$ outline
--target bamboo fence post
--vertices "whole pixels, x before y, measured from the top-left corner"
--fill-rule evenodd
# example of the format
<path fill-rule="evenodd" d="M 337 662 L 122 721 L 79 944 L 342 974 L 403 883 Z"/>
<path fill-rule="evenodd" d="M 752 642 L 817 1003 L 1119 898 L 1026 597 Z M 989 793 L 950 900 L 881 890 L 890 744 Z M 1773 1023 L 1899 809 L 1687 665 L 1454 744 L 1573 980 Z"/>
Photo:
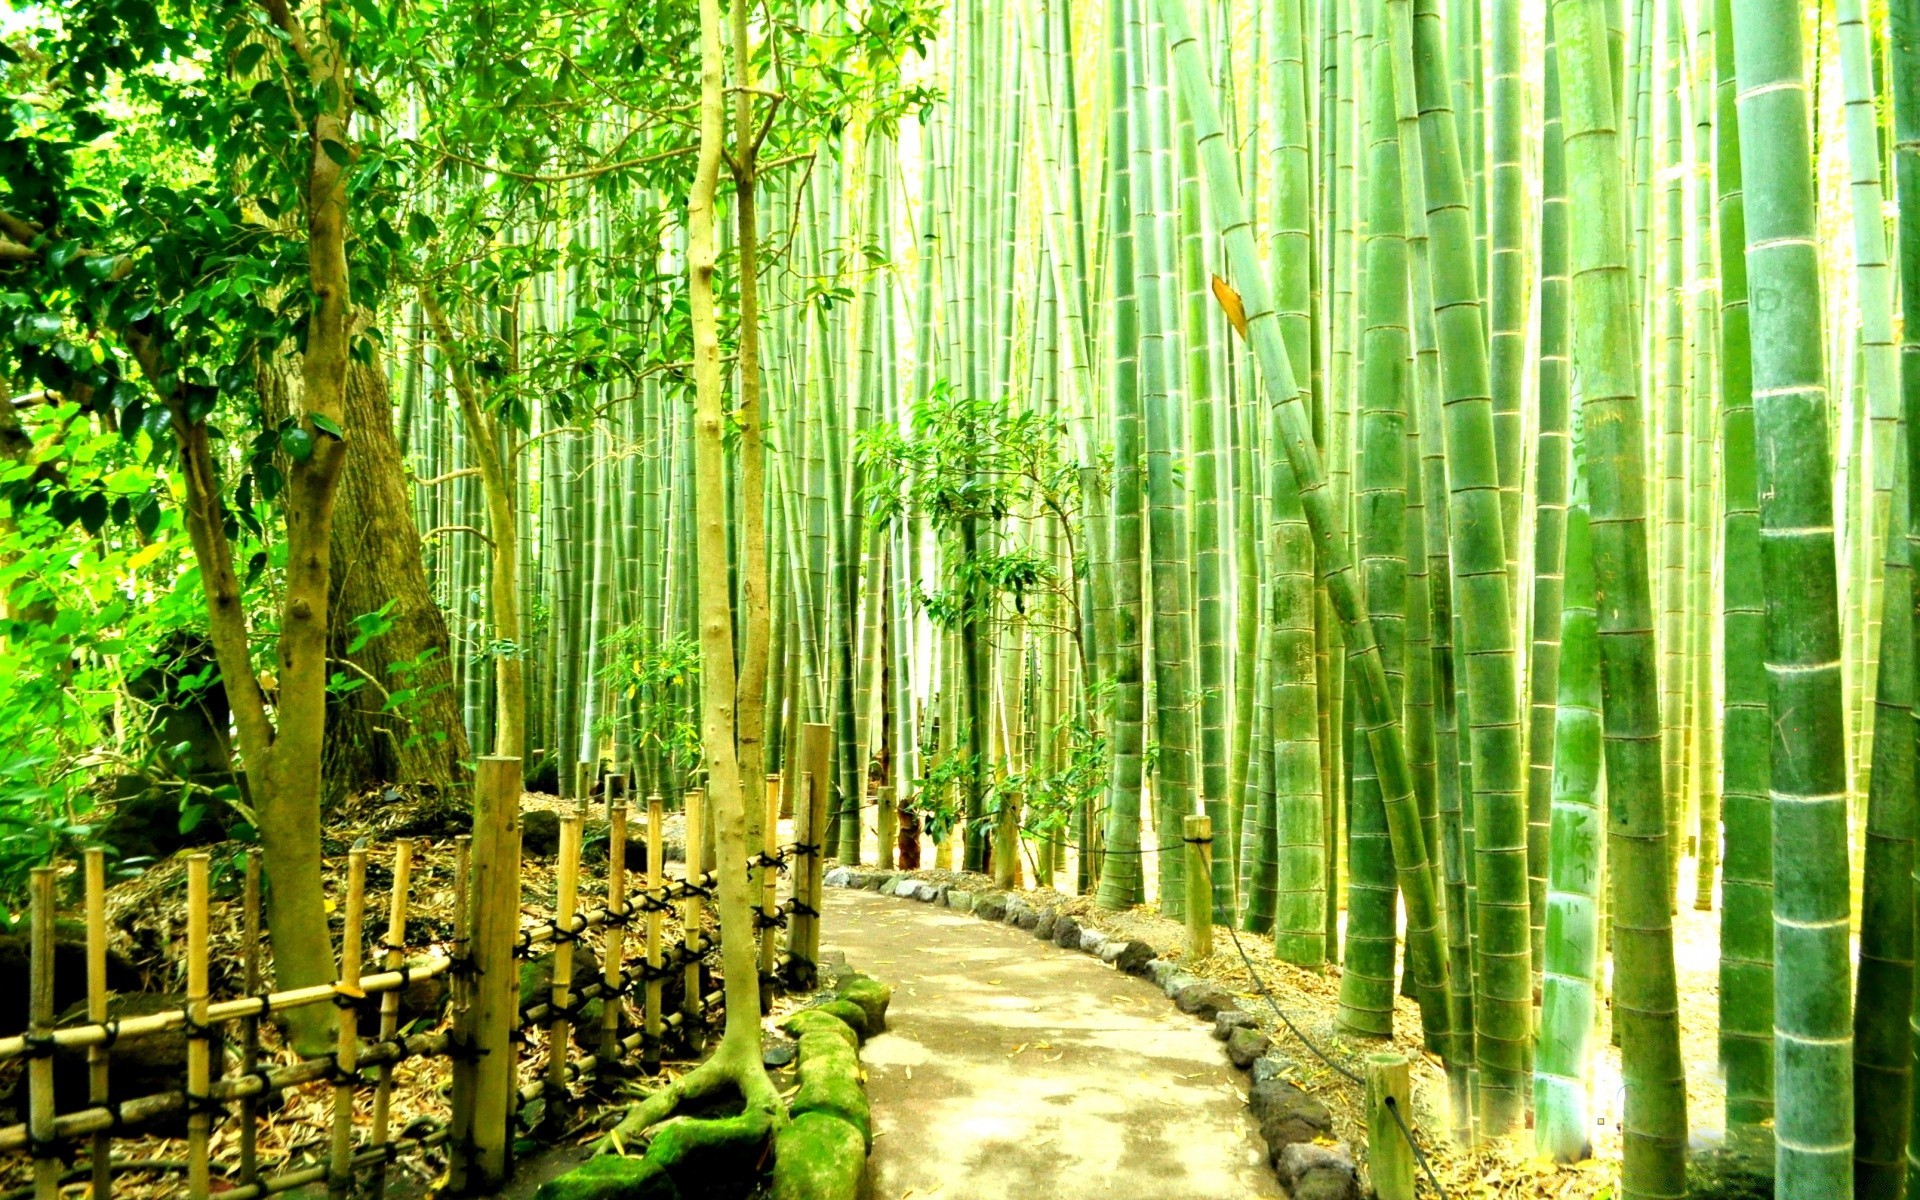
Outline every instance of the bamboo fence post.
<path fill-rule="evenodd" d="M 564 1128 L 568 1109 L 567 1070 L 571 1023 L 569 1011 L 572 1002 L 573 948 L 574 937 L 572 927 L 577 901 L 582 819 L 578 812 L 561 816 L 554 946 L 550 987 L 550 1019 L 548 1035 L 548 1057 L 545 1073 L 545 1107 L 542 1124 L 554 1133 Z"/>
<path fill-rule="evenodd" d="M 606 819 L 611 823 L 616 810 L 623 807 L 626 794 L 627 775 L 618 772 L 607 775 L 604 784 L 604 803 Z"/>
<path fill-rule="evenodd" d="M 1380 1200 L 1414 1200 L 1414 1161 L 1411 1142 L 1410 1066 L 1404 1055 L 1383 1052 L 1370 1055 L 1366 1065 L 1366 1090 L 1369 1169 L 1375 1193 Z M 1401 1128 L 1401 1120 L 1409 1122 L 1405 1133 Z"/>
<path fill-rule="evenodd" d="M 87 950 L 88 1020 L 102 1025 L 108 1018 L 108 992 L 106 978 L 106 936 L 104 906 L 104 852 L 99 847 L 86 850 L 84 858 Z M 94 1135 L 92 1142 L 91 1192 L 94 1200 L 111 1200 L 111 1130 L 101 1130 Z M 90 1103 L 103 1106 L 109 1099 L 109 1052 L 102 1043 L 88 1048 Z"/>
<path fill-rule="evenodd" d="M 243 987 L 247 995 L 258 995 L 263 991 L 260 966 L 260 857 L 250 849 L 244 857 L 243 926 Z M 245 1186 L 255 1184 L 258 1178 L 257 1142 L 258 1096 L 248 1095 L 240 1103 L 240 1185 Z M 259 1016 L 247 1016 L 241 1022 L 242 1074 L 251 1074 L 259 1064 Z"/>
<path fill-rule="evenodd" d="M 390 971 L 398 970 L 405 961 L 406 928 L 413 842 L 408 838 L 397 838 L 383 969 Z M 393 1065 L 384 1061 L 378 1068 L 372 1115 L 370 1147 L 378 1152 L 387 1144 Z M 392 1039 L 397 1031 L 401 989 L 393 988 L 381 995 L 379 1037 L 382 1043 Z M 377 1158 L 372 1171 L 371 1192 L 375 1200 L 383 1198 L 386 1182 L 386 1159 Z"/>
<path fill-rule="evenodd" d="M 808 884 L 811 863 L 817 851 L 813 843 L 817 835 L 813 820 L 814 775 L 809 768 L 799 772 L 800 790 L 792 805 L 795 851 L 791 885 L 792 911 L 790 916 L 787 939 L 789 958 L 790 986 L 803 990 L 807 985 L 809 961 L 806 953 L 808 924 L 814 919 L 810 915 Z M 812 725 L 804 725 L 802 729 L 801 745 L 803 761 L 810 747 Z"/>
<path fill-rule="evenodd" d="M 332 1136 L 327 1185 L 331 1200 L 343 1200 L 352 1189 L 353 1175 L 352 1126 L 355 1071 L 357 1067 L 358 1035 L 357 1007 L 352 1002 L 365 996 L 360 987 L 366 848 L 358 844 L 349 851 L 349 870 L 341 944 L 339 978 L 336 987 L 337 1035 L 335 1057 Z"/>
<path fill-rule="evenodd" d="M 1185 847 L 1185 874 L 1187 942 L 1187 961 L 1192 964 L 1212 955 L 1212 902 L 1210 866 L 1213 831 L 1211 818 L 1204 815 L 1188 815 L 1183 818 L 1183 832 Z"/>
<path fill-rule="evenodd" d="M 781 801 L 781 776 L 769 773 L 764 780 L 763 863 L 760 875 L 761 893 L 761 935 L 759 969 L 761 980 L 761 998 L 763 1011 L 769 1009 L 774 988 L 777 959 L 778 880 L 779 820 Z"/>
<path fill-rule="evenodd" d="M 51 867 L 33 868 L 30 879 L 30 913 L 29 1036 L 36 1040 L 50 1036 L 54 1021 L 54 873 Z M 56 1200 L 59 1194 L 60 1163 L 55 1142 L 55 1109 L 52 1046 L 44 1046 L 44 1053 L 36 1047 L 28 1065 L 29 1103 L 29 1135 L 34 1156 L 34 1200 Z"/>
<path fill-rule="evenodd" d="M 520 760 L 510 757 L 486 756 L 479 758 L 476 782 L 472 942 L 473 1001 L 473 1090 L 469 1131 L 470 1157 L 464 1183 L 471 1192 L 489 1193 L 498 1190 L 510 1176 L 510 1125 L 515 1089 L 515 1057 L 510 1036 L 518 1024 L 517 981 L 514 959 L 520 892 Z"/>
<path fill-rule="evenodd" d="M 649 795 L 647 838 L 647 918 L 645 940 L 647 975 L 644 990 L 642 1067 L 647 1074 L 657 1073 L 661 1058 L 663 969 L 661 947 L 663 919 L 664 874 L 663 801 L 658 792 Z"/>
<path fill-rule="evenodd" d="M 698 1041 L 697 1025 L 703 1014 L 700 968 L 704 950 L 701 925 L 702 901 L 698 890 L 704 883 L 705 875 L 701 868 L 704 860 L 704 792 L 700 789 L 688 789 L 683 797 L 685 873 L 686 894 L 683 912 L 684 993 L 682 1007 L 685 1018 L 683 1030 L 690 1042 Z"/>
<path fill-rule="evenodd" d="M 470 894 L 471 834 L 454 838 L 454 863 L 455 910 L 451 952 L 458 969 L 450 975 L 449 986 L 452 1021 L 450 1052 L 452 1063 L 450 1094 L 451 1118 L 449 1124 L 448 1193 L 458 1195 L 465 1193 L 471 1147 L 475 1067 L 472 992 L 470 977 Z"/>
<path fill-rule="evenodd" d="M 208 894 L 209 856 L 199 852 L 187 858 L 188 893 L 186 999 L 190 1023 L 187 1028 L 188 1179 L 191 1200 L 205 1200 L 210 1190 L 209 1139 L 211 1128 L 211 1053 L 206 1023 L 209 998 Z"/>
<path fill-rule="evenodd" d="M 602 1030 L 596 1072 L 610 1077 L 619 1071 L 619 1027 L 624 989 L 623 953 L 625 919 L 629 911 L 626 901 L 625 857 L 629 811 L 624 799 L 624 776 L 609 777 L 610 793 L 616 780 L 621 784 L 621 797 L 617 804 L 609 802 L 609 863 L 606 943 L 603 957 Z"/>

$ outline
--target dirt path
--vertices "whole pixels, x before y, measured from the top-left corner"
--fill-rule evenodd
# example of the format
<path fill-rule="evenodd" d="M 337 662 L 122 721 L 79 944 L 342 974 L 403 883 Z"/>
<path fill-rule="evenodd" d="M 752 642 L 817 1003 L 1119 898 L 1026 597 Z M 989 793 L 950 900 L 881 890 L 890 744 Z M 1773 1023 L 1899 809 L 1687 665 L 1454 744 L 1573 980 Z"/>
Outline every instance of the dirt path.
<path fill-rule="evenodd" d="M 1085 1198 L 1216 1200 L 1282 1196 L 1245 1106 L 1245 1084 L 1205 1025 L 1176 1011 L 1156 987 L 1081 955 L 1039 943 L 1027 932 L 922 904 L 837 888 L 828 890 L 822 943 L 894 987 L 888 1030 L 865 1046 L 875 1137 L 869 1173 L 873 1200 L 1079 1200 Z"/>

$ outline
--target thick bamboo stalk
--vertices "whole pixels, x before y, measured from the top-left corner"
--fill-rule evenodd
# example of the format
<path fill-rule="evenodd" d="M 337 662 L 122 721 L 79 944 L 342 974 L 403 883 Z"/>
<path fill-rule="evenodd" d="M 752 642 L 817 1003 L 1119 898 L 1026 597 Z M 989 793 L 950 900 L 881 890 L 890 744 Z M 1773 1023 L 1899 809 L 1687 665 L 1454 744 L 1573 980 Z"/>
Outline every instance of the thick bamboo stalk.
<path fill-rule="evenodd" d="M 650 1075 L 658 1071 L 661 1057 L 663 970 L 664 961 L 662 951 L 663 914 L 657 905 L 649 905 L 647 912 L 644 947 L 647 965 L 647 976 L 643 993 L 643 1070 Z M 662 798 L 657 792 L 648 796 L 647 843 L 647 880 L 649 891 L 656 892 L 665 884 L 663 831 L 664 809 Z"/>
<path fill-rule="evenodd" d="M 34 867 L 30 875 L 30 901 L 29 1034 L 38 1041 L 52 1030 L 54 1019 L 54 923 L 55 919 L 54 874 L 51 867 Z M 28 1062 L 28 1140 L 34 1151 L 33 1187 L 35 1200 L 58 1200 L 60 1161 L 57 1154 L 53 1062 L 50 1055 L 37 1055 Z"/>

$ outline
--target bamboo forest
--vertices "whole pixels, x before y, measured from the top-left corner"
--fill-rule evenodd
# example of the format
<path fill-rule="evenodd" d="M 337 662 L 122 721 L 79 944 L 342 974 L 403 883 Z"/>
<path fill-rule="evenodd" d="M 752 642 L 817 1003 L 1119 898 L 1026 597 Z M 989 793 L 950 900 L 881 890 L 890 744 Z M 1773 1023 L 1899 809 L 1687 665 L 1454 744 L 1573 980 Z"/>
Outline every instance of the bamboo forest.
<path fill-rule="evenodd" d="M 672 1198 L 1490 1197 L 1920 1198 L 1916 657 L 1920 339 L 1902 309 L 1920 290 L 1920 2 L 1882 0 L 12 0 L 0 20 L 0 960 L 21 982 L 0 1004 L 0 1192 L 69 1197 L 493 1192 L 514 1172 L 545 1200 Z M 140 1128 L 135 1047 L 113 1043 L 142 1020 L 175 1031 L 164 1121 Z M 438 970 L 451 1007 L 409 1008 Z"/>

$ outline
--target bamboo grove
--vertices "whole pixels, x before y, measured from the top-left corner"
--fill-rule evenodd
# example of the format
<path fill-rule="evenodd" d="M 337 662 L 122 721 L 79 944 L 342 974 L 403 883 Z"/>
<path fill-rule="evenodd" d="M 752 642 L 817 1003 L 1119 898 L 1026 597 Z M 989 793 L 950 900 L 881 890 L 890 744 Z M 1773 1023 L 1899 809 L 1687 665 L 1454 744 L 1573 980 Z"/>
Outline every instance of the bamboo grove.
<path fill-rule="evenodd" d="M 1780 1197 L 1900 1197 L 1920 1176 L 1911 1082 L 1920 1034 L 1915 958 L 1915 615 L 1912 421 L 1920 420 L 1920 350 L 1901 309 L 1920 288 L 1920 7 L 1907 0 L 1005 0 L 573 9 L 439 0 L 436 22 L 355 2 L 356 62 L 382 81 L 381 141 L 314 141 L 311 187 L 354 224 L 352 313 L 315 306 L 305 363 L 193 377 L 126 302 L 100 304 L 153 389 L 155 421 L 107 385 L 122 422 L 180 437 L 191 531 L 227 556 L 204 584 L 226 675 L 247 662 L 249 626 L 218 617 L 266 576 L 287 581 L 284 612 L 251 601 L 255 632 L 304 629 L 324 521 L 234 567 L 269 458 L 301 498 L 340 493 L 420 595 L 335 592 L 337 660 L 377 641 L 392 662 L 331 677 L 328 695 L 380 693 L 373 734 L 407 782 L 458 784 L 471 750 L 524 759 L 529 787 L 582 798 L 617 773 L 640 795 L 744 789 L 792 761 L 803 724 L 831 730 L 827 852 L 848 863 L 950 867 L 1184 917 L 1189 895 L 1288 964 L 1338 971 L 1338 1028 L 1354 1040 L 1391 1037 L 1401 996 L 1446 1074 L 1450 1133 L 1464 1143 L 1511 1137 L 1563 1162 L 1591 1153 L 1597 1063 L 1617 1046 L 1622 1196 L 1684 1196 L 1689 1144 L 1720 1139 L 1770 1172 Z M 258 770 L 317 780 L 320 679 L 310 659 L 235 710 Z M 103 297 L 135 268 L 15 214 L 36 204 L 9 116 L 0 269 L 86 272 Z M 4 296 L 13 385 L 62 378 L 51 344 L 81 318 Z M 25 444 L 63 445 L 52 383 L 1 412 L 7 488 L 39 486 Z M 210 434 L 195 390 L 256 392 L 267 424 L 251 448 Z M 234 96 L 264 105 L 263 40 L 232 34 Z M 1210 879 L 1187 888 L 1182 820 L 1212 818 Z M 333 462 L 343 427 L 385 455 L 386 485 Z M 270 864 L 319 834 L 262 820 Z M 126 198 L 157 231 L 182 227 L 157 189 Z M 1683 1020 L 1715 1029 L 1718 1064 L 1684 1057 Z M 299 289 L 349 291 L 316 249 Z M 234 177 L 271 174 L 271 153 L 219 159 Z M 314 737 L 286 738 L 303 687 Z M 1699 956 L 1713 995 L 1682 993 Z M 1718 1066 L 1710 1112 L 1688 1094 Z M 249 201 L 233 228 L 279 220 Z"/>
<path fill-rule="evenodd" d="M 1705 1126 L 1771 1164 L 1781 1196 L 1896 1196 L 1907 1185 L 1913 1005 L 1913 626 L 1906 424 L 1920 378 L 1898 311 L 1920 257 L 1901 215 L 1920 202 L 1914 12 L 1865 0 L 1801 7 L 1769 0 L 1450 0 L 956 0 L 915 71 L 937 103 L 836 129 L 792 179 L 735 195 L 722 257 L 741 269 L 729 350 L 758 360 L 765 480 L 726 479 L 736 587 L 752 552 L 767 569 L 763 767 L 777 770 L 801 721 L 834 730 L 831 849 L 844 861 L 935 862 L 1184 915 L 1182 816 L 1213 818 L 1212 913 L 1298 965 L 1339 965 L 1339 1026 L 1357 1039 L 1388 1035 L 1404 989 L 1449 1077 L 1456 1137 L 1524 1136 L 1563 1161 L 1587 1152 L 1592 1058 L 1614 1039 L 1625 1079 L 1623 1195 L 1680 1196 L 1690 1132 Z M 430 301 L 396 315 L 396 389 L 437 591 L 454 622 L 468 729 L 523 709 L 528 747 L 568 792 L 613 763 L 669 795 L 697 782 L 692 417 L 672 367 L 598 389 L 589 417 L 537 400 L 511 480 L 516 592 L 489 596 L 476 416 L 437 402 L 464 360 Z M 1677 1009 L 1674 912 L 1715 911 L 1724 1113 L 1689 1112 Z M 538 268 L 500 322 L 526 341 L 576 328 L 588 285 Z M 521 641 L 517 699 L 490 686 L 487 646 Z M 613 254 L 614 226 L 581 200 L 565 236 Z M 747 299 L 748 238 L 776 249 Z"/>

